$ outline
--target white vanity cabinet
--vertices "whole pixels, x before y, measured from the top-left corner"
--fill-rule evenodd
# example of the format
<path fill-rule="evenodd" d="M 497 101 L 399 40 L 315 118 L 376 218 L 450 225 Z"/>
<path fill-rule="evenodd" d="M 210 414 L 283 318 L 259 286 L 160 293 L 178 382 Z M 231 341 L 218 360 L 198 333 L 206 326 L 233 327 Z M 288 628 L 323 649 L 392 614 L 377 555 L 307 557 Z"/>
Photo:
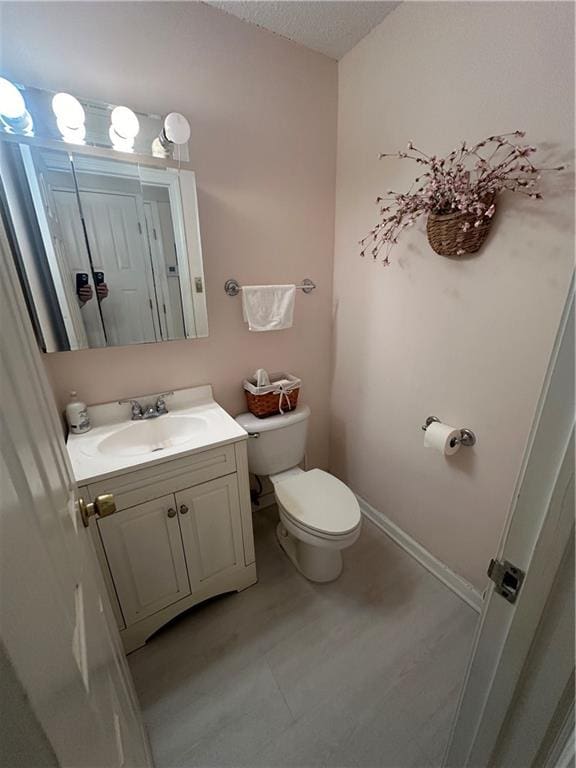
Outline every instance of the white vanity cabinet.
<path fill-rule="evenodd" d="M 87 485 L 80 490 L 91 500 L 103 493 L 113 493 L 118 512 L 104 518 L 92 519 L 90 525 L 113 604 L 126 651 L 140 647 L 158 628 L 186 609 L 214 595 L 243 589 L 256 582 L 256 574 L 245 440 L 116 475 Z"/>

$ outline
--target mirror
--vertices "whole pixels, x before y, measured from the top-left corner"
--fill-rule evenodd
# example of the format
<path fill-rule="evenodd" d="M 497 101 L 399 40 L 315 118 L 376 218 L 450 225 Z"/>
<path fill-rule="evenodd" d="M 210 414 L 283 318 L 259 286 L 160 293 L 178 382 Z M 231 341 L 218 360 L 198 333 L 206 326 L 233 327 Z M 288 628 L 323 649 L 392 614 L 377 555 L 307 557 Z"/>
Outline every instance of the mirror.
<path fill-rule="evenodd" d="M 4 205 L 10 216 L 18 266 L 31 312 L 45 352 L 192 338 L 208 335 L 203 270 L 194 172 L 190 170 L 152 165 L 101 156 L 20 143 L 3 143 L 1 158 Z"/>

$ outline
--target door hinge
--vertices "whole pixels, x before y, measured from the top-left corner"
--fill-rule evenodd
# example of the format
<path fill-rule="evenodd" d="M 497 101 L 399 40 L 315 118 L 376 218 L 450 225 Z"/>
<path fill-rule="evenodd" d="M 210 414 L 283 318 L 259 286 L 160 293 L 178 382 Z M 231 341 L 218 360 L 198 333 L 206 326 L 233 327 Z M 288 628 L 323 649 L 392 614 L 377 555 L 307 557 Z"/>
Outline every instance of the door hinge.
<path fill-rule="evenodd" d="M 143 229 L 141 223 L 138 220 L 137 224 L 139 233 L 141 236 L 143 232 Z"/>
<path fill-rule="evenodd" d="M 491 559 L 487 573 L 489 577 L 495 584 L 495 591 L 511 603 L 515 603 L 525 577 L 525 572 L 506 560 L 502 561 Z"/>

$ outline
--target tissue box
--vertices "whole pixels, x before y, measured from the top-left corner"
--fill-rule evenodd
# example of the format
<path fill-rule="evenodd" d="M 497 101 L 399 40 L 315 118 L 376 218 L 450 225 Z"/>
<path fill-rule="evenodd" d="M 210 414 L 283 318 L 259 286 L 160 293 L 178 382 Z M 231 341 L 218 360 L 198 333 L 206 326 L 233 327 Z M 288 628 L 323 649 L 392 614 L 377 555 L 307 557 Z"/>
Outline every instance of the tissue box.
<path fill-rule="evenodd" d="M 258 387 L 254 378 L 245 379 L 243 383 L 247 404 L 249 411 L 259 418 L 263 418 L 287 412 L 296 408 L 301 384 L 301 380 L 295 376 L 282 372 L 270 374 L 271 385 Z"/>

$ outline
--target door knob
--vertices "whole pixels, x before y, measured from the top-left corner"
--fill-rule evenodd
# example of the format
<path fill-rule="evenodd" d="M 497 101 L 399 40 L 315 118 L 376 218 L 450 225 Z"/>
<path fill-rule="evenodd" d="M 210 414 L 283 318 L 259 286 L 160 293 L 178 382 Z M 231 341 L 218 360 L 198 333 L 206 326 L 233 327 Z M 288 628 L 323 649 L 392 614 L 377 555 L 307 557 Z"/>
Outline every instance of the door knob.
<path fill-rule="evenodd" d="M 96 515 L 100 517 L 105 517 L 116 512 L 117 510 L 113 494 L 101 494 L 91 503 L 86 503 L 83 498 L 78 498 L 78 507 L 84 526 L 88 527 L 90 517 Z"/>
<path fill-rule="evenodd" d="M 182 515 L 187 513 L 189 510 L 188 506 L 187 506 L 183 504 L 180 507 L 180 512 Z"/>
<path fill-rule="evenodd" d="M 171 508 L 169 508 L 167 514 L 168 517 L 171 518 L 175 517 L 177 513 L 175 509 Z"/>

